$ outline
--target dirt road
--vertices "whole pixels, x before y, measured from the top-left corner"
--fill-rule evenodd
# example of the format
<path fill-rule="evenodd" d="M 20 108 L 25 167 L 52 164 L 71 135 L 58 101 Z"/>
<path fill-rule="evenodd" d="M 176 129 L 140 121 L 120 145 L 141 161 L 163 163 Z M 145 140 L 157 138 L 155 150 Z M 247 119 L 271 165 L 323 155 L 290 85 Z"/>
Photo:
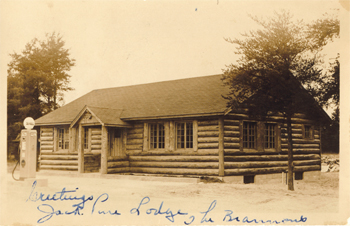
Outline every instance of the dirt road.
<path fill-rule="evenodd" d="M 288 191 L 286 186 L 280 183 L 262 184 L 199 183 L 193 183 L 193 181 L 179 182 L 175 179 L 164 181 L 133 180 L 129 177 L 113 179 L 90 177 L 76 177 L 52 175 L 37 175 L 37 179 L 48 178 L 48 186 L 38 187 L 23 181 L 14 181 L 9 172 L 6 179 L 7 183 L 2 202 L 5 217 L 1 221 L 1 225 L 130 225 L 190 225 L 207 224 L 211 225 L 224 224 L 254 224 L 258 223 L 289 224 L 293 223 L 300 224 L 327 223 L 340 223 L 337 214 L 338 208 L 339 187 L 338 183 L 339 173 L 322 173 L 320 180 L 311 180 L 295 181 L 295 191 Z"/>

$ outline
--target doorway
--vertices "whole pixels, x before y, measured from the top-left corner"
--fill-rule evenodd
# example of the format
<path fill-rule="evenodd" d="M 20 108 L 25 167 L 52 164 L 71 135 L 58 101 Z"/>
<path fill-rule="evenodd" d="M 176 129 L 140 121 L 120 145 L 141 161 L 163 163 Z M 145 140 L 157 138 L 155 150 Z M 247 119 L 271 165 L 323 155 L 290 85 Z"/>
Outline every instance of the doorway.
<path fill-rule="evenodd" d="M 122 150 L 122 130 L 119 128 L 110 128 L 109 131 L 109 156 L 121 156 L 123 155 Z"/>

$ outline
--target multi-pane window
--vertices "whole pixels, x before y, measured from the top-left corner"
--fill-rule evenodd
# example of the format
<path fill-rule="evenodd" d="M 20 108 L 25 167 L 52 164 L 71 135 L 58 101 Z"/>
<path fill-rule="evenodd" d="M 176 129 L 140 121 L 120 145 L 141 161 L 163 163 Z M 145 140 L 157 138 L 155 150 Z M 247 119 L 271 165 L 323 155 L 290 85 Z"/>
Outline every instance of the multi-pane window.
<path fill-rule="evenodd" d="M 89 129 L 86 127 L 84 127 L 84 149 L 88 149 L 89 147 L 89 141 L 88 143 L 89 139 Z"/>
<path fill-rule="evenodd" d="M 61 149 L 69 149 L 69 132 L 68 128 L 58 128 L 58 148 Z"/>
<path fill-rule="evenodd" d="M 163 149 L 165 146 L 165 134 L 164 125 L 162 124 L 149 124 L 150 138 L 150 148 L 153 149 Z"/>
<path fill-rule="evenodd" d="M 185 123 L 178 123 L 176 124 L 177 134 L 177 147 L 178 149 L 185 148 L 193 148 L 193 123 L 187 122 L 183 122 Z"/>
<path fill-rule="evenodd" d="M 264 147 L 267 149 L 273 149 L 275 148 L 276 138 L 276 126 L 275 124 L 267 123 L 266 122 L 265 126 L 264 145 L 265 143 Z"/>
<path fill-rule="evenodd" d="M 243 148 L 254 149 L 256 149 L 257 131 L 257 126 L 256 122 L 243 122 Z"/>

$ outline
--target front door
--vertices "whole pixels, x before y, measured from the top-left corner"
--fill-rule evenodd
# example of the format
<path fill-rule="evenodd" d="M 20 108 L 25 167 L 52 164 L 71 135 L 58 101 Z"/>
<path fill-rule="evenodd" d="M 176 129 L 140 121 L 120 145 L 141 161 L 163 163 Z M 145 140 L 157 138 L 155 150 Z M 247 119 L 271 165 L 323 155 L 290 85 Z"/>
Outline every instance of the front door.
<path fill-rule="evenodd" d="M 109 135 L 109 156 L 122 156 L 122 132 L 120 128 L 110 128 Z"/>

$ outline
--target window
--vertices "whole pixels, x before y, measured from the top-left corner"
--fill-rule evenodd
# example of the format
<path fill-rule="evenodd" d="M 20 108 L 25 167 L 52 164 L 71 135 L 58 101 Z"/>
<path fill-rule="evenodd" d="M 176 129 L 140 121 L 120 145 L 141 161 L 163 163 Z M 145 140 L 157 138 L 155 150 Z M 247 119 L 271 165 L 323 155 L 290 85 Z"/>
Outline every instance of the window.
<path fill-rule="evenodd" d="M 257 126 L 256 122 L 243 122 L 243 148 L 254 149 L 256 149 L 257 131 Z"/>
<path fill-rule="evenodd" d="M 162 124 L 149 124 L 150 138 L 150 149 L 163 149 L 165 146 L 165 134 L 164 125 Z"/>
<path fill-rule="evenodd" d="M 69 149 L 69 129 L 67 128 L 58 128 L 58 147 L 59 151 L 61 149 Z"/>
<path fill-rule="evenodd" d="M 265 125 L 264 145 L 265 149 L 275 149 L 276 147 L 276 126 L 275 124 L 267 123 Z"/>
<path fill-rule="evenodd" d="M 84 127 L 84 149 L 89 149 L 89 129 L 86 127 Z"/>
<path fill-rule="evenodd" d="M 308 139 L 312 139 L 313 137 L 313 135 L 312 126 L 308 125 L 304 125 L 304 138 Z"/>
<path fill-rule="evenodd" d="M 193 123 L 189 122 L 185 122 L 183 123 L 178 123 L 176 124 L 177 140 L 177 149 L 192 148 L 193 148 Z"/>

